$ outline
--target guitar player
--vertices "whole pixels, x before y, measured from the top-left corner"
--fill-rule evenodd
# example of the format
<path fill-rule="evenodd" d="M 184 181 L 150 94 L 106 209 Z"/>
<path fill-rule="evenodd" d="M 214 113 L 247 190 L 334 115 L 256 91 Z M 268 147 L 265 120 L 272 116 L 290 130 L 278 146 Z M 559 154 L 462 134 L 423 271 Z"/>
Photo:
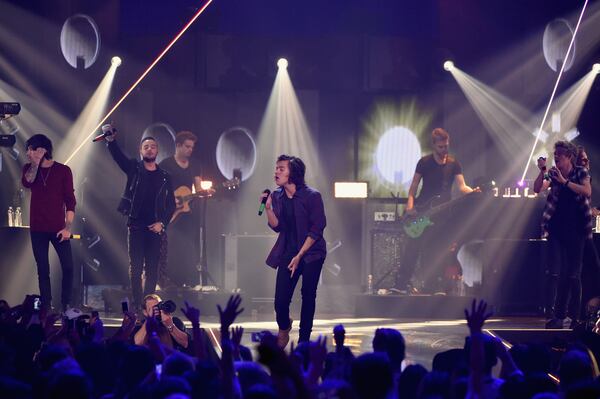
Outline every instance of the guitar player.
<path fill-rule="evenodd" d="M 176 285 L 180 286 L 184 285 L 193 286 L 199 282 L 196 266 L 198 262 L 198 253 L 189 249 L 198 247 L 199 221 L 199 212 L 181 213 L 176 210 L 168 230 L 168 234 L 163 235 L 159 265 L 159 286 L 163 288 Z M 176 198 L 182 193 L 190 193 L 193 185 L 198 192 L 200 190 L 201 174 L 200 161 L 192 156 L 197 138 L 191 131 L 180 131 L 175 138 L 175 155 L 164 159 L 159 166 L 170 174 Z M 178 266 L 167 273 L 167 264 Z M 178 203 L 177 206 L 179 210 L 184 204 Z"/>
<path fill-rule="evenodd" d="M 417 215 L 419 207 L 428 204 L 433 206 L 450 201 L 452 187 L 455 183 L 461 193 L 466 194 L 479 190 L 470 187 L 466 184 L 460 163 L 448 153 L 450 138 L 448 132 L 441 128 L 437 128 L 432 131 L 431 138 L 432 153 L 423 157 L 418 161 L 409 191 L 405 210 L 405 214 L 412 216 Z M 442 221 L 437 221 L 432 227 L 424 231 L 421 236 L 414 239 L 407 239 L 403 259 L 397 275 L 396 286 L 401 292 L 405 290 L 409 293 L 415 293 L 419 292 L 411 281 L 418 263 L 420 263 L 421 275 L 426 283 L 426 287 L 430 290 L 435 289 L 435 280 L 444 272 L 435 266 L 441 262 L 452 242 L 451 234 L 444 227 Z M 415 198 L 419 185 L 423 182 L 419 195 Z"/>

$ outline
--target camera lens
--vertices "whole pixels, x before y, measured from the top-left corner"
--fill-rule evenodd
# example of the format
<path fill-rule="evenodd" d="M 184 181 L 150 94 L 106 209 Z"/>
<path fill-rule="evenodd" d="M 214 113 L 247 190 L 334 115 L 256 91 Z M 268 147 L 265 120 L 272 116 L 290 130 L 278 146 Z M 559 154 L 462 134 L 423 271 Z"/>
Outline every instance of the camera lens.
<path fill-rule="evenodd" d="M 162 301 L 157 305 L 160 310 L 170 314 L 170 313 L 174 313 L 176 310 L 176 305 L 174 301 L 170 300 L 165 300 L 167 301 Z"/>

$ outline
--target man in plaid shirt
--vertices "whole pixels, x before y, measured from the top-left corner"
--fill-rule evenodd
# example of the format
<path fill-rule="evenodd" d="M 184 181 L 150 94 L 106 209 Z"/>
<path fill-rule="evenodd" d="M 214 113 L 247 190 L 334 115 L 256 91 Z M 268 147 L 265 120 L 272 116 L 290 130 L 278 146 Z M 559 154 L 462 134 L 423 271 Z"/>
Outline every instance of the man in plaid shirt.
<path fill-rule="evenodd" d="M 554 146 L 554 157 L 556 166 L 549 169 L 546 179 L 550 181 L 550 190 L 542 217 L 542 237 L 547 238 L 549 250 L 546 299 L 548 321 L 545 328 L 562 328 L 566 316 L 570 317 L 570 328 L 576 326 L 581 304 L 581 272 L 584 243 L 587 238 L 591 238 L 592 230 L 592 217 L 590 204 L 591 188 L 589 172 L 585 167 L 576 166 L 577 146 L 565 141 L 557 141 Z M 544 181 L 546 167 L 545 160 L 541 159 L 537 162 L 541 172 L 534 185 L 534 189 L 537 193 L 545 186 Z"/>

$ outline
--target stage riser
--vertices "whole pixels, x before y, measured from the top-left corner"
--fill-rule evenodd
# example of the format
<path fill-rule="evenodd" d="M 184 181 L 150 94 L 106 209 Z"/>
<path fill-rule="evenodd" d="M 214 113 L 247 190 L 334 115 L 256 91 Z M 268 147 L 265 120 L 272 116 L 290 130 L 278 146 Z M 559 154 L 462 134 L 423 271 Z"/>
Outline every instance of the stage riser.
<path fill-rule="evenodd" d="M 392 295 L 388 296 L 366 295 L 363 294 L 355 296 L 355 317 L 406 318 L 447 319 L 460 319 L 464 318 L 464 309 L 471 306 L 473 297 L 420 295 L 421 296 L 406 296 Z"/>

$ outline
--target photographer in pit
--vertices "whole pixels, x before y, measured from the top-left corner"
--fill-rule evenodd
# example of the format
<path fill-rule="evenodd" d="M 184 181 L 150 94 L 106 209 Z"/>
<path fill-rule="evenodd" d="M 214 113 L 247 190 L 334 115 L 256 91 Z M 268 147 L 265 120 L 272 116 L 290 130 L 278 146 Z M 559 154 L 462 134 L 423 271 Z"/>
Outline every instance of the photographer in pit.
<path fill-rule="evenodd" d="M 139 328 L 134 329 L 134 343 L 137 345 L 147 345 L 149 337 L 155 332 L 159 338 L 162 344 L 169 348 L 176 349 L 185 352 L 189 346 L 190 341 L 190 337 L 185 331 L 185 327 L 182 321 L 178 318 L 172 316 L 176 309 L 176 304 L 172 301 L 163 301 L 157 294 L 149 294 L 143 298 L 143 312 L 145 319 Z"/>

